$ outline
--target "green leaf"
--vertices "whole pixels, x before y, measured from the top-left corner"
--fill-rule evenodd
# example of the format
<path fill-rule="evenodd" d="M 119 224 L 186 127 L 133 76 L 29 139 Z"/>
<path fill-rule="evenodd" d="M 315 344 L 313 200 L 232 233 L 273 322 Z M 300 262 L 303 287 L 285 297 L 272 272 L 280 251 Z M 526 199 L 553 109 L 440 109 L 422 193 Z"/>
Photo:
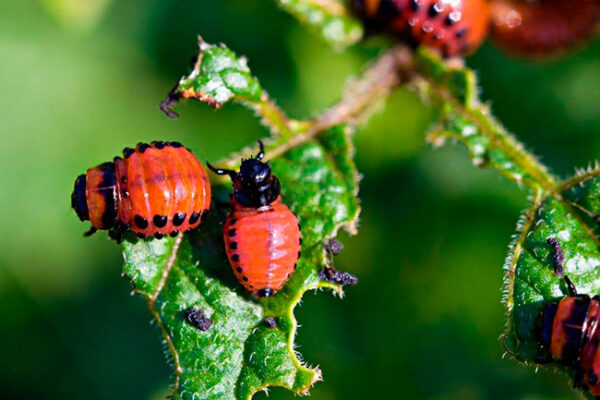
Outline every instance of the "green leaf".
<path fill-rule="evenodd" d="M 336 0 L 277 0 L 280 7 L 308 26 L 312 30 L 319 34 L 319 36 L 336 49 L 342 49 L 359 41 L 363 35 L 363 27 L 361 22 L 352 16 L 342 1 Z"/>
<path fill-rule="evenodd" d="M 277 135 L 288 136 L 292 134 L 290 127 L 290 121 L 287 117 L 269 98 L 268 93 L 261 87 L 257 78 L 253 76 L 247 64 L 247 59 L 243 56 L 239 56 L 223 44 L 217 46 L 205 42 L 199 36 L 199 54 L 192 70 L 189 75 L 182 77 L 159 106 L 164 113 L 173 119 L 179 116 L 171 109 L 182 99 L 196 99 L 214 108 L 218 108 L 231 101 L 237 101 L 254 110 L 256 114 L 262 116 L 261 122 L 268 127 Z"/>
<path fill-rule="evenodd" d="M 600 240 L 599 234 L 600 212 L 600 169 L 596 168 L 560 183 L 511 135 L 492 116 L 489 108 L 478 100 L 477 80 L 474 72 L 456 62 L 445 62 L 423 49 L 416 54 L 415 63 L 416 75 L 411 85 L 436 111 L 436 123 L 428 137 L 434 145 L 441 145 L 449 138 L 462 142 L 468 149 L 475 165 L 492 167 L 521 186 L 525 186 L 532 194 L 531 205 L 523 214 L 506 260 L 505 301 L 507 312 L 507 327 L 503 339 L 505 350 L 519 360 L 528 363 L 547 358 L 548 354 L 541 354 L 538 327 L 544 305 L 561 298 L 568 293 L 564 280 L 555 271 L 555 244 L 548 239 L 557 240 L 564 254 L 564 274 L 569 276 L 580 293 L 600 294 Z M 552 365 L 572 376 L 576 373 L 569 367 Z"/>
<path fill-rule="evenodd" d="M 165 338 L 176 377 L 174 396 L 183 399 L 249 399 L 255 393 L 269 386 L 281 386 L 298 393 L 305 393 L 321 377 L 320 370 L 303 365 L 293 348 L 297 325 L 292 311 L 307 290 L 330 287 L 341 294 L 341 287 L 333 283 L 320 280 L 318 270 L 331 265 L 324 247 L 342 225 L 354 233 L 359 210 L 357 197 L 357 174 L 353 161 L 348 129 L 339 126 L 313 140 L 288 150 L 271 161 L 272 169 L 281 181 L 283 200 L 299 218 L 303 238 L 302 255 L 287 285 L 273 297 L 258 300 L 250 295 L 237 283 L 225 256 L 222 235 L 222 224 L 226 214 L 226 209 L 214 207 L 197 232 L 182 238 L 144 241 L 131 239 L 123 242 L 124 272 L 136 291 L 148 300 L 150 310 Z M 198 307 L 215 324 L 203 332 L 186 322 L 183 313 L 190 307 Z M 227 200 L 231 190 L 229 184 L 215 186 L 213 205 Z M 266 317 L 273 317 L 277 325 L 272 329 L 262 320 Z"/>
<path fill-rule="evenodd" d="M 224 45 L 217 46 L 206 43 L 199 36 L 199 53 L 191 73 L 187 76 L 182 77 L 170 94 L 171 103 L 164 104 L 163 107 L 170 107 L 178 98 L 194 98 L 215 108 L 219 108 L 225 103 L 233 99 L 251 103 L 259 103 L 263 92 L 258 80 L 252 76 L 245 57 L 239 57 Z"/>
<path fill-rule="evenodd" d="M 534 188 L 552 189 L 555 185 L 555 180 L 540 162 L 525 150 L 515 137 L 510 134 L 491 114 L 489 107 L 479 101 L 477 79 L 475 72 L 455 62 L 448 63 L 425 49 L 420 49 L 415 56 L 415 68 L 419 74 L 414 80 L 413 86 L 427 103 L 431 104 L 435 113 L 435 124 L 428 135 L 428 141 L 435 146 L 441 146 L 449 138 L 462 142 L 468 149 L 474 164 L 478 166 L 490 166 L 496 169 L 503 175 L 521 185 Z"/>
<path fill-rule="evenodd" d="M 511 355 L 524 362 L 531 362 L 545 355 L 540 353 L 536 327 L 543 306 L 551 301 L 555 301 L 567 294 L 567 289 L 562 279 L 555 274 L 554 269 L 552 246 L 548 243 L 548 238 L 553 238 L 559 242 L 564 252 L 564 274 L 570 278 L 580 293 L 600 294 L 600 243 L 598 222 L 600 213 L 600 185 L 599 170 L 596 169 L 579 175 L 566 181 L 561 185 L 557 194 L 544 194 L 540 191 L 534 198 L 530 208 L 522 217 L 506 263 L 506 302 L 508 323 L 504 339 L 504 346 Z M 575 371 L 564 369 L 571 375 Z"/>

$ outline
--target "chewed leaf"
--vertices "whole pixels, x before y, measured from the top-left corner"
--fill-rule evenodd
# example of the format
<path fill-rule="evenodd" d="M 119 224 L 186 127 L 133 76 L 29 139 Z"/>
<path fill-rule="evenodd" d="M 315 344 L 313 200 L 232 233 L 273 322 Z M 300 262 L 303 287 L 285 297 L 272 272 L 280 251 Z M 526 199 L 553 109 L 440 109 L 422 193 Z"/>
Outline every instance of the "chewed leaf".
<path fill-rule="evenodd" d="M 292 15 L 315 31 L 327 42 L 336 49 L 342 49 L 359 41 L 363 35 L 363 28 L 361 22 L 352 16 L 347 8 L 341 0 L 277 0 L 281 7 Z"/>
<path fill-rule="evenodd" d="M 225 256 L 222 234 L 222 225 L 226 211 L 217 207 L 213 208 L 197 233 L 174 239 L 123 242 L 124 272 L 137 291 L 147 299 L 152 313 L 165 338 L 175 373 L 174 397 L 184 399 L 250 399 L 254 393 L 269 386 L 281 386 L 298 393 L 305 393 L 321 376 L 320 371 L 306 366 L 297 357 L 293 342 L 297 325 L 292 311 L 307 290 L 325 287 L 341 291 L 339 285 L 319 280 L 319 270 L 329 267 L 325 249 L 326 242 L 335 235 L 340 226 L 345 226 L 354 231 L 359 209 L 357 197 L 357 175 L 352 158 L 352 148 L 345 127 L 336 127 L 319 138 L 290 149 L 271 161 L 272 169 L 281 181 L 283 201 L 295 212 L 300 220 L 303 240 L 302 253 L 295 271 L 284 288 L 273 297 L 258 300 L 250 295 L 238 284 Z M 226 200 L 230 191 L 229 184 L 215 187 L 215 203 Z M 195 324 L 188 320 L 190 309 L 203 318 L 203 324 Z"/>
<path fill-rule="evenodd" d="M 224 45 L 214 45 L 206 43 L 199 36 L 199 53 L 193 68 L 189 75 L 182 77 L 159 105 L 160 109 L 168 116 L 172 118 L 179 117 L 172 109 L 181 99 L 194 99 L 205 103 L 214 108 L 218 108 L 230 101 L 236 101 L 253 110 L 262 117 L 261 122 L 270 129 L 275 136 L 292 136 L 290 125 L 292 123 L 269 97 L 267 92 L 261 87 L 257 78 L 253 76 L 247 64 L 247 58 L 238 55 Z"/>
<path fill-rule="evenodd" d="M 527 362 L 546 357 L 539 349 L 539 334 L 537 327 L 543 306 L 549 302 L 558 300 L 568 292 L 563 280 L 555 273 L 556 264 L 554 260 L 553 244 L 547 240 L 551 238 L 559 244 L 564 254 L 564 274 L 570 278 L 580 293 L 600 294 L 600 240 L 598 236 L 598 216 L 600 212 L 600 180 L 593 172 L 570 179 L 562 185 L 560 194 L 538 195 L 522 219 L 519 230 L 507 259 L 506 300 L 508 315 L 507 331 L 504 337 L 504 344 L 507 351 L 519 360 Z"/>
<path fill-rule="evenodd" d="M 211 45 L 199 38 L 199 53 L 193 69 L 189 75 L 182 77 L 166 98 L 161 104 L 161 109 L 170 116 L 175 117 L 176 115 L 170 108 L 181 98 L 187 99 L 192 98 L 207 104 L 215 108 L 219 108 L 225 103 L 234 99 L 242 102 L 255 103 L 261 103 L 263 91 L 257 79 L 253 77 L 248 67 L 246 58 L 238 56 L 224 45 Z"/>
<path fill-rule="evenodd" d="M 428 141 L 436 146 L 441 146 L 449 138 L 461 141 L 468 149 L 474 164 L 478 166 L 491 166 L 508 178 L 520 185 L 547 189 L 554 184 L 554 179 L 543 165 L 539 164 L 505 128 L 492 117 L 488 106 L 479 102 L 477 80 L 475 72 L 463 66 L 453 66 L 425 49 L 420 49 L 416 54 L 416 68 L 420 74 L 415 80 L 414 86 L 424 100 L 432 105 L 436 114 L 435 123 L 428 135 Z"/>

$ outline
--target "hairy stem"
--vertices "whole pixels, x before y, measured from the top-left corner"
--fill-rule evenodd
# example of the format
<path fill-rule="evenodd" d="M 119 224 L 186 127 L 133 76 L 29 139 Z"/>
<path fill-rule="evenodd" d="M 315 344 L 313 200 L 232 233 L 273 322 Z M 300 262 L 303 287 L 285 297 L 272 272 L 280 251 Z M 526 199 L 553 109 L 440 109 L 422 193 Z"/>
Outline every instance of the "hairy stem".
<path fill-rule="evenodd" d="M 290 119 L 264 94 L 260 102 L 250 102 L 250 106 L 257 112 L 264 124 L 276 134 L 272 139 L 265 140 L 267 158 L 277 157 L 290 149 L 310 140 L 327 129 L 337 125 L 345 124 L 351 127 L 366 120 L 376 105 L 385 100 L 393 90 L 401 84 L 407 84 L 446 112 L 441 118 L 440 128 L 429 135 L 429 139 L 435 144 L 440 144 L 448 137 L 452 137 L 464 143 L 471 150 L 475 165 L 491 165 L 501 173 L 521 186 L 550 193 L 558 193 L 560 189 L 557 180 L 537 158 L 532 154 L 492 116 L 486 105 L 480 103 L 476 96 L 477 84 L 473 72 L 463 67 L 452 67 L 440 60 L 434 61 L 443 67 L 443 74 L 464 73 L 465 93 L 461 93 L 454 88 L 452 78 L 440 80 L 431 66 L 423 63 L 423 54 L 415 53 L 404 45 L 397 45 L 380 56 L 357 78 L 347 85 L 340 101 L 313 119 L 302 121 Z M 224 168 L 237 168 L 240 158 L 247 158 L 256 152 L 256 146 L 251 146 L 217 164 Z M 455 119 L 470 129 L 463 132 L 456 132 Z M 212 176 L 215 181 L 220 182 L 227 179 L 221 176 Z M 473 142 L 474 134 L 470 131 L 476 132 L 477 141 Z M 486 154 L 475 154 L 481 151 Z"/>
<path fill-rule="evenodd" d="M 432 104 L 438 114 L 437 125 L 428 136 L 428 140 L 435 146 L 443 144 L 448 137 L 462 142 L 468 148 L 475 166 L 491 166 L 520 186 L 525 186 L 535 191 L 540 189 L 547 193 L 558 193 L 558 181 L 537 158 L 532 154 L 494 118 L 488 106 L 478 100 L 478 86 L 475 73 L 467 68 L 448 62 L 444 62 L 427 51 L 419 51 L 416 55 L 415 69 L 411 85 L 425 100 Z"/>
<path fill-rule="evenodd" d="M 549 172 L 546 167 L 517 140 L 515 136 L 506 131 L 504 127 L 497 122 L 489 112 L 485 113 L 471 110 L 461 104 L 444 89 L 437 87 L 434 89 L 443 101 L 451 103 L 460 111 L 462 116 L 476 126 L 481 134 L 489 138 L 491 145 L 506 154 L 514 164 L 527 173 L 532 178 L 527 178 L 516 174 L 512 174 L 501 168 L 497 168 L 503 175 L 519 184 L 523 184 L 534 189 L 540 187 L 548 192 L 556 192 L 558 189 L 556 180 Z M 464 141 L 465 136 L 461 135 L 453 135 L 459 140 Z"/>
<path fill-rule="evenodd" d="M 566 180 L 561 183 L 559 189 L 559 193 L 574 186 L 578 184 L 581 184 L 586 181 L 594 178 L 600 176 L 600 165 L 596 162 L 594 166 L 589 168 L 588 170 L 579 171 L 576 175 Z"/>
<path fill-rule="evenodd" d="M 386 52 L 367 68 L 359 77 L 348 84 L 340 101 L 314 119 L 305 121 L 296 121 L 288 118 L 275 106 L 270 102 L 264 102 L 254 107 L 267 126 L 285 126 L 285 133 L 271 140 L 265 140 L 266 158 L 274 158 L 299 145 L 313 138 L 320 133 L 334 126 L 342 124 L 354 125 L 367 119 L 377 104 L 387 98 L 391 91 L 409 76 L 413 68 L 412 61 L 412 53 L 405 45 L 399 45 Z M 229 158 L 218 163 L 221 168 L 235 168 L 238 164 L 240 159 L 248 157 L 256 152 L 256 147 L 252 146 L 245 149 Z M 221 176 L 213 176 L 214 181 L 223 181 L 228 178 Z"/>
<path fill-rule="evenodd" d="M 275 136 L 280 136 L 283 138 L 288 138 L 294 135 L 293 121 L 276 105 L 266 92 L 264 92 L 260 103 L 247 103 L 251 108 L 255 110 L 256 114 L 260 117 L 261 123 L 270 129 Z"/>

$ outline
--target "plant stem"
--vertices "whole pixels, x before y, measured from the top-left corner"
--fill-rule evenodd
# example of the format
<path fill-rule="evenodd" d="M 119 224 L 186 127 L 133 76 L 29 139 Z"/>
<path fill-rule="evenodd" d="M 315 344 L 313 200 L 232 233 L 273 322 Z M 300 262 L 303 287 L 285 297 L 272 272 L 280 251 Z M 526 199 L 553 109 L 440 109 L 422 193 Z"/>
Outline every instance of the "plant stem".
<path fill-rule="evenodd" d="M 449 88 L 449 82 L 441 82 L 431 72 L 423 70 L 415 60 L 423 55 L 416 54 L 404 45 L 397 45 L 376 59 L 360 76 L 347 85 L 340 101 L 314 119 L 303 121 L 292 120 L 265 95 L 262 102 L 250 104 L 256 111 L 265 125 L 277 134 L 275 138 L 265 140 L 267 158 L 274 158 L 303 143 L 334 126 L 344 124 L 352 127 L 368 118 L 375 106 L 386 99 L 393 90 L 402 83 L 406 83 L 441 109 L 451 108 L 451 112 L 442 117 L 441 128 L 429 135 L 429 139 L 437 146 L 448 137 L 452 137 L 464 143 L 471 151 L 474 163 L 479 166 L 490 165 L 519 185 L 549 193 L 559 193 L 560 189 L 557 180 L 537 158 L 532 154 L 492 116 L 487 106 L 480 103 L 476 96 L 467 94 L 461 98 Z M 438 61 L 446 74 L 464 71 L 466 91 L 476 91 L 477 84 L 473 72 L 463 67 L 449 67 L 447 62 Z M 256 152 L 256 146 L 252 146 L 217 164 L 224 168 L 237 168 L 240 158 L 247 158 Z M 465 128 L 461 133 L 455 123 L 459 118 L 462 125 L 477 133 L 470 134 Z M 224 182 L 227 178 L 213 175 L 214 182 Z"/>
<path fill-rule="evenodd" d="M 265 91 L 263 95 L 260 103 L 247 102 L 247 105 L 254 110 L 259 117 L 260 115 L 261 123 L 270 129 L 272 133 L 283 138 L 288 138 L 294 135 L 293 121 L 278 107 Z"/>
<path fill-rule="evenodd" d="M 580 171 L 574 176 L 568 179 L 563 181 L 559 186 L 558 191 L 561 192 L 574 186 L 582 183 L 590 179 L 600 176 L 600 166 L 597 161 L 593 167 L 590 166 L 588 170 Z"/>
<path fill-rule="evenodd" d="M 386 99 L 393 89 L 401 83 L 409 75 L 413 68 L 412 61 L 412 53 L 405 45 L 399 45 L 386 52 L 381 56 L 362 73 L 360 77 L 354 80 L 347 85 L 341 100 L 333 106 L 314 119 L 305 121 L 297 121 L 289 118 L 275 105 L 267 98 L 258 106 L 253 106 L 262 119 L 264 124 L 275 129 L 283 134 L 273 139 L 265 141 L 267 158 L 274 158 L 284 153 L 290 149 L 311 139 L 320 133 L 334 126 L 342 124 L 355 125 L 367 119 L 377 104 Z M 237 168 L 240 159 L 248 157 L 256 152 L 256 146 L 251 146 L 225 160 L 216 164 L 224 168 Z M 226 181 L 226 177 L 213 175 L 212 179 L 216 182 Z"/>
<path fill-rule="evenodd" d="M 532 154 L 492 116 L 488 106 L 480 102 L 477 95 L 478 89 L 475 73 L 464 67 L 453 67 L 425 52 L 420 52 L 414 56 L 418 58 L 411 86 L 433 105 L 438 114 L 438 126 L 428 135 L 428 139 L 435 147 L 443 144 L 448 137 L 458 140 L 468 148 L 475 165 L 482 166 L 490 165 L 520 186 L 524 185 L 534 190 L 540 189 L 549 193 L 558 193 L 558 181 L 537 158 Z"/>
<path fill-rule="evenodd" d="M 459 103 L 444 90 L 439 90 L 439 95 L 446 101 L 451 103 L 461 112 L 461 116 L 477 127 L 480 134 L 489 139 L 490 143 L 488 152 L 492 149 L 497 150 L 506 155 L 515 168 L 507 168 L 502 165 L 492 165 L 507 178 L 514 181 L 519 185 L 524 185 L 534 189 L 541 188 L 547 192 L 558 192 L 558 184 L 556 178 L 552 176 L 545 166 L 517 140 L 515 136 L 506 131 L 505 128 L 494 119 L 489 112 L 476 112 L 468 109 Z M 465 135 L 458 135 L 453 132 L 452 137 L 464 143 L 467 147 L 471 147 Z M 476 165 L 485 165 L 485 162 L 479 162 L 474 158 Z M 513 169 L 523 171 L 523 174 L 510 171 Z"/>

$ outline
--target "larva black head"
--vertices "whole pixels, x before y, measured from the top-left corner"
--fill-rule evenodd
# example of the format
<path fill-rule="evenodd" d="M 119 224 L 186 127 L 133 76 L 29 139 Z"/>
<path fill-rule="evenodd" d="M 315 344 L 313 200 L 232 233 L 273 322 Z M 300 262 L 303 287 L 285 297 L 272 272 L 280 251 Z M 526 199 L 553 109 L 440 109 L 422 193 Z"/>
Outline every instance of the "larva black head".
<path fill-rule="evenodd" d="M 87 204 L 86 187 L 86 175 L 81 175 L 76 178 L 73 192 L 71 198 L 71 204 L 81 221 L 89 220 L 89 213 Z"/>
<path fill-rule="evenodd" d="M 272 203 L 280 194 L 280 183 L 276 176 L 272 174 L 269 162 L 262 162 L 264 155 L 264 148 L 263 144 L 259 139 L 260 152 L 255 156 L 242 161 L 239 172 L 231 170 L 214 168 L 210 163 L 207 163 L 208 167 L 214 172 L 220 175 L 229 175 L 232 179 L 234 190 L 233 195 L 236 201 L 245 207 L 258 208 Z"/>

